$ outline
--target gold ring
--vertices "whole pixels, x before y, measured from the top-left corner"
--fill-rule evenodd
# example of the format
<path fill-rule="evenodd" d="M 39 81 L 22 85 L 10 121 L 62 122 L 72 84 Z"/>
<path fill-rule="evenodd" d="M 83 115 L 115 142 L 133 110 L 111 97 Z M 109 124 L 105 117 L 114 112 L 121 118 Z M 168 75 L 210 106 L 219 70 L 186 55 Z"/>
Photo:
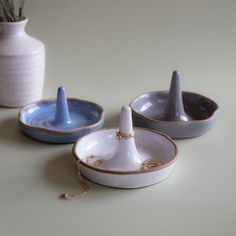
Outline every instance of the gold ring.
<path fill-rule="evenodd" d="M 134 137 L 134 132 L 130 133 L 123 133 L 119 131 L 119 128 L 116 132 L 116 137 L 119 139 L 129 139 Z"/>

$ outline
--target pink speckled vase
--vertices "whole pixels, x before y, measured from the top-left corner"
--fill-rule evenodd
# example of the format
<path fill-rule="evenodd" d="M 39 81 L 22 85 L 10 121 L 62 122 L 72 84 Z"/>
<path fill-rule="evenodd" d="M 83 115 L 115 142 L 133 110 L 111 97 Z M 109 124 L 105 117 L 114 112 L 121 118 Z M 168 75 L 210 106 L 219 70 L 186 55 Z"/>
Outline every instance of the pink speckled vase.
<path fill-rule="evenodd" d="M 12 23 L 6 22 L 0 22 L 0 93 L 0 106 L 11 107 L 20 107 L 37 100 L 41 99 L 43 90 L 45 66 L 45 51 L 44 44 L 36 39 L 26 34 L 25 29 L 28 20 L 27 18 L 21 21 Z"/>

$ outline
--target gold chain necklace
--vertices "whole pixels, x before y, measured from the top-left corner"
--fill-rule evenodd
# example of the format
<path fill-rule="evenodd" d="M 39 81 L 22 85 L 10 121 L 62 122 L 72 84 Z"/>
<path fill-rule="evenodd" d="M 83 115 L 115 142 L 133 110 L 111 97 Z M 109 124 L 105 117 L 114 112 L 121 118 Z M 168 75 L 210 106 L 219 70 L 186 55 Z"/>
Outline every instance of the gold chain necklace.
<path fill-rule="evenodd" d="M 142 163 L 142 165 L 141 169 L 145 169 L 145 170 L 161 166 L 162 165 L 164 164 L 159 160 L 155 159 L 148 159 L 146 160 Z"/>
<path fill-rule="evenodd" d="M 82 188 L 83 189 L 82 192 L 76 194 L 72 194 L 64 193 L 58 195 L 58 198 L 64 200 L 71 200 L 75 198 L 79 198 L 85 195 L 89 192 L 90 188 L 84 181 L 84 179 L 81 174 L 80 168 L 80 164 L 78 160 L 77 165 L 77 171 L 76 171 L 80 185 Z M 145 170 L 157 167 L 163 165 L 163 164 L 160 160 L 150 159 L 146 159 L 142 164 L 141 169 L 145 169 Z M 98 164 L 98 161 L 102 162 L 102 160 L 98 160 L 94 163 Z"/>
<path fill-rule="evenodd" d="M 77 165 L 76 171 L 80 185 L 82 188 L 83 189 L 82 192 L 76 194 L 72 194 L 64 193 L 58 195 L 58 198 L 64 200 L 70 200 L 75 198 L 79 198 L 87 194 L 90 188 L 89 188 L 88 184 L 85 183 L 83 178 L 81 174 L 79 161 L 78 160 Z"/>

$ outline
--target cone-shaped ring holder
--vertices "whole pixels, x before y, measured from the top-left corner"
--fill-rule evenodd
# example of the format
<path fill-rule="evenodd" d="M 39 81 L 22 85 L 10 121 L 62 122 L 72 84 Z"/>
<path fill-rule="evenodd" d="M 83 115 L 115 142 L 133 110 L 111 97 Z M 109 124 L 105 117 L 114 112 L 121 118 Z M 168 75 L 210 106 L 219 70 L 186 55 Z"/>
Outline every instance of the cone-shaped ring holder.
<path fill-rule="evenodd" d="M 64 88 L 63 87 L 59 87 L 58 89 L 57 96 L 56 109 L 56 113 L 54 119 L 52 123 L 54 126 L 58 126 L 62 125 L 63 126 L 68 125 L 68 126 L 72 123 L 69 111 L 67 99 L 66 93 Z"/>
<path fill-rule="evenodd" d="M 168 99 L 166 107 L 164 112 L 164 116 L 161 119 L 165 121 L 187 121 L 191 119 L 186 113 L 184 107 L 183 103 L 182 92 L 180 82 L 180 75 L 178 71 L 174 71 L 172 75 L 171 83 L 169 91 Z"/>
<path fill-rule="evenodd" d="M 177 157 L 178 150 L 174 142 L 169 138 L 163 134 L 162 134 L 141 128 L 133 128 L 131 110 L 129 106 L 124 106 L 121 111 L 119 129 L 107 129 L 101 130 L 88 134 L 77 141 L 74 147 L 73 151 L 75 159 L 80 165 L 80 168 L 83 175 L 95 182 L 104 185 L 121 188 L 137 188 L 147 186 L 161 181 L 167 178 L 172 171 Z"/>
<path fill-rule="evenodd" d="M 134 139 L 134 134 L 132 120 L 131 110 L 128 106 L 124 106 L 121 111 L 119 128 L 117 131 L 117 137 L 119 141 L 119 143 L 118 148 L 114 156 L 106 162 L 102 163 L 101 167 L 108 168 L 112 167 L 113 170 L 135 170 L 140 169 L 142 162 L 143 162 L 141 157 L 137 151 Z"/>
<path fill-rule="evenodd" d="M 92 131 L 102 128 L 104 121 L 104 109 L 99 105 L 95 103 L 88 101 L 77 99 L 71 98 L 67 99 L 66 93 L 64 87 L 59 87 L 57 93 L 57 98 L 49 100 L 42 100 L 38 102 L 28 105 L 22 109 L 19 113 L 19 120 L 20 126 L 25 134 L 35 139 L 42 141 L 54 143 L 68 143 L 75 142 L 77 138 L 78 138 Z"/>
<path fill-rule="evenodd" d="M 181 86 L 180 75 L 178 71 L 173 71 L 171 83 L 169 91 L 163 91 L 151 92 L 143 94 L 134 99 L 130 104 L 133 114 L 134 125 L 159 131 L 165 133 L 173 138 L 186 138 L 200 136 L 209 130 L 215 122 L 218 109 L 218 106 L 215 102 L 208 98 L 196 93 L 181 91 Z"/>

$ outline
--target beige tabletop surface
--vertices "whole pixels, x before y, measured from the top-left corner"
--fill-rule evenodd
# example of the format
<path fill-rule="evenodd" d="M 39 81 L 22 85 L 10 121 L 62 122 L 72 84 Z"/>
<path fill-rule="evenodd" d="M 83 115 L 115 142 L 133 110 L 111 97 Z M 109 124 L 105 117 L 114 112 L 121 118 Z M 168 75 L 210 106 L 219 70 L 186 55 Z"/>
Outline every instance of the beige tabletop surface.
<path fill-rule="evenodd" d="M 212 130 L 203 136 L 196 138 L 176 141 L 180 151 L 179 158 L 174 172 L 168 180 L 153 186 L 136 190 L 120 190 L 103 187 L 87 181 L 92 190 L 85 197 L 66 202 L 56 198 L 58 194 L 64 192 L 76 193 L 80 191 L 71 150 L 73 145 L 52 145 L 38 142 L 24 136 L 19 130 L 17 123 L 18 109 L 10 109 L 0 108 L 0 236 L 36 236 L 49 235 L 53 236 L 92 235 L 100 236 L 143 235 L 220 236 L 224 235 L 236 236 L 236 156 L 235 152 L 236 112 L 235 100 L 236 78 L 236 0 L 230 0 L 62 0 L 32 0 L 26 2 L 25 14 L 29 19 L 27 32 L 45 43 L 47 55 L 44 98 L 54 97 L 58 86 L 63 85 L 70 96 L 93 100 L 104 106 L 106 110 L 106 127 L 117 126 L 120 108 L 137 95 L 147 91 L 168 89 L 172 72 L 175 68 L 181 72 L 183 89 L 200 93 L 215 100 L 220 105 L 220 113 L 216 124 Z"/>

